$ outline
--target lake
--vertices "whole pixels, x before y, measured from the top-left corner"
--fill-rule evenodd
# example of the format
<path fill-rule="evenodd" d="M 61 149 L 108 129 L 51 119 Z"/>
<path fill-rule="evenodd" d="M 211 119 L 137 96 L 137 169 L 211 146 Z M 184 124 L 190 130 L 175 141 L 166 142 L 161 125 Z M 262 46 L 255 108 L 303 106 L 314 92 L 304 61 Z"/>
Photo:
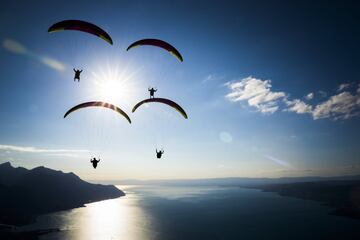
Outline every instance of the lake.
<path fill-rule="evenodd" d="M 275 193 L 269 193 L 254 189 L 249 189 L 234 187 L 206 187 L 131 186 L 117 186 L 126 192 L 127 196 L 116 199 L 87 204 L 86 207 L 44 215 L 38 218 L 36 223 L 21 228 L 25 230 L 41 228 L 60 228 L 62 232 L 41 236 L 42 240 L 118 240 L 122 239 L 131 240 L 155 240 L 246 239 L 360 239 L 360 221 L 337 216 L 327 215 L 331 209 L 315 202 L 280 196 Z"/>

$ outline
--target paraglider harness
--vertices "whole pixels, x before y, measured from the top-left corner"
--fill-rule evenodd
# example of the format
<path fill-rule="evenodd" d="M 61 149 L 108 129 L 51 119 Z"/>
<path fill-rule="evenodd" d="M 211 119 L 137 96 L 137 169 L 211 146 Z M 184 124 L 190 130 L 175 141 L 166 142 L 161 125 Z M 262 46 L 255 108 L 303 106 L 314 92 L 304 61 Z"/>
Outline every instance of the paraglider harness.
<path fill-rule="evenodd" d="M 75 73 L 74 80 L 75 81 L 77 79 L 79 83 L 80 79 L 80 75 L 83 70 L 76 70 L 75 68 L 73 69 Z"/>
<path fill-rule="evenodd" d="M 164 150 L 162 149 L 161 151 L 157 151 L 157 148 L 156 151 L 157 157 L 159 160 L 162 156 L 163 153 L 164 155 Z"/>
<path fill-rule="evenodd" d="M 97 165 L 100 161 L 100 157 L 98 161 L 95 157 L 90 160 L 90 161 L 92 164 L 94 168 L 95 170 L 97 166 Z"/>
<path fill-rule="evenodd" d="M 154 93 L 158 90 L 153 88 L 148 88 L 148 90 L 150 93 L 150 98 L 154 98 Z"/>

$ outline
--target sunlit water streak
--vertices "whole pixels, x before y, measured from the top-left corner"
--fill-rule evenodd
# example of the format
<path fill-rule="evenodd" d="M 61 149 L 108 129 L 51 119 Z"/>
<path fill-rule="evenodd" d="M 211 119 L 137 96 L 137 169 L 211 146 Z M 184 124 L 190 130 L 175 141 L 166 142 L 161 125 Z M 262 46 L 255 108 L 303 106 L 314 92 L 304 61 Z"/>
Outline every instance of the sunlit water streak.
<path fill-rule="evenodd" d="M 132 187 L 122 186 L 121 189 L 126 191 L 126 197 L 87 204 L 85 208 L 79 208 L 67 211 L 60 212 L 42 216 L 38 218 L 37 223 L 24 227 L 24 229 L 49 228 L 61 228 L 60 234 L 50 234 L 42 237 L 41 239 L 63 239 L 86 240 L 133 239 L 135 240 L 146 239 L 152 234 L 149 230 L 150 219 L 146 216 L 141 208 L 137 204 L 139 197 L 134 194 L 131 190 Z"/>
<path fill-rule="evenodd" d="M 42 236 L 43 240 L 133 240 L 170 240 L 231 239 L 359 239 L 360 235 L 360 221 L 351 219 L 328 215 L 330 209 L 315 202 L 292 198 L 282 197 L 274 193 L 267 193 L 252 189 L 244 189 L 236 187 L 196 187 L 118 186 L 128 194 L 124 197 L 116 199 L 87 204 L 85 208 L 80 208 L 51 214 L 39 217 L 36 223 L 23 228 L 26 229 L 49 228 L 61 228 L 61 232 Z"/>

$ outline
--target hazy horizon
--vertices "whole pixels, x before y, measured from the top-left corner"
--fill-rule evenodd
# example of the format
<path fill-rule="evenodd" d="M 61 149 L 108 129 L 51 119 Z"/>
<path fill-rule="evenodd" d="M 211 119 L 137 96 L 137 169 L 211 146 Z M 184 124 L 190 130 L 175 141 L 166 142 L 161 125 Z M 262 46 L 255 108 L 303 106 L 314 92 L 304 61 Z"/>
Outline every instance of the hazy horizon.
<path fill-rule="evenodd" d="M 146 179 L 146 178 L 140 179 L 142 178 L 134 179 L 136 178 L 120 179 L 122 178 L 116 179 L 92 179 L 80 178 L 83 180 L 88 181 L 92 183 L 98 183 L 119 185 L 126 184 L 124 185 L 131 184 L 138 182 L 155 182 L 178 181 L 191 181 L 208 180 L 212 181 L 221 180 L 228 180 L 247 179 L 252 180 L 252 179 L 256 180 L 257 179 L 261 180 L 262 179 L 267 180 L 265 179 L 271 180 L 292 178 L 295 179 L 308 178 L 312 179 L 317 178 L 331 179 L 335 178 L 345 178 L 350 177 L 360 178 L 360 174 L 346 174 L 344 175 L 338 175 L 326 176 L 316 175 L 294 176 L 268 177 L 252 177 L 232 176 L 212 178 L 150 178 Z M 75 173 L 71 171 L 69 172 L 63 171 L 60 169 L 52 169 L 50 170 L 60 171 L 64 173 Z M 37 166 L 33 168 L 25 168 L 30 170 L 37 168 L 42 167 L 48 168 L 45 166 Z M 15 168 L 20 167 L 24 168 L 23 166 L 18 166 L 10 165 Z M 12 163 L 8 162 L 4 162 L 7 163 Z"/>

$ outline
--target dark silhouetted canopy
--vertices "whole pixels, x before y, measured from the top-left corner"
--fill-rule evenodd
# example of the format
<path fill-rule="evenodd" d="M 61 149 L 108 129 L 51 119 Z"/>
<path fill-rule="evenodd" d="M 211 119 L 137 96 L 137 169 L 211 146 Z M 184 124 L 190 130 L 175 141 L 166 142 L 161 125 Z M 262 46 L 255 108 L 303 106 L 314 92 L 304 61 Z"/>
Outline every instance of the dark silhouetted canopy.
<path fill-rule="evenodd" d="M 146 103 L 156 102 L 166 104 L 174 108 L 175 109 L 186 119 L 188 118 L 186 113 L 181 106 L 180 106 L 176 103 L 168 99 L 160 98 L 149 98 L 151 99 L 146 99 L 138 103 L 133 107 L 132 112 L 135 112 L 137 108 Z"/>
<path fill-rule="evenodd" d="M 183 59 L 181 55 L 175 47 L 164 41 L 157 39 L 142 39 L 131 44 L 127 49 L 127 51 L 134 47 L 146 45 L 156 46 L 162 48 L 166 50 L 176 57 L 178 60 L 182 62 L 183 60 Z"/>
<path fill-rule="evenodd" d="M 66 20 L 53 24 L 48 30 L 49 33 L 53 32 L 65 30 L 75 30 L 89 33 L 97 36 L 101 38 L 111 44 L 113 44 L 113 42 L 110 36 L 104 30 L 97 26 L 91 23 L 79 20 Z"/>
<path fill-rule="evenodd" d="M 102 107 L 111 109 L 117 112 L 122 115 L 127 119 L 130 124 L 131 122 L 131 121 L 128 115 L 122 110 L 118 107 L 112 104 L 104 102 L 98 101 L 93 101 L 91 102 L 86 102 L 75 106 L 69 110 L 65 113 L 64 118 L 71 113 L 80 109 L 88 107 Z"/>

